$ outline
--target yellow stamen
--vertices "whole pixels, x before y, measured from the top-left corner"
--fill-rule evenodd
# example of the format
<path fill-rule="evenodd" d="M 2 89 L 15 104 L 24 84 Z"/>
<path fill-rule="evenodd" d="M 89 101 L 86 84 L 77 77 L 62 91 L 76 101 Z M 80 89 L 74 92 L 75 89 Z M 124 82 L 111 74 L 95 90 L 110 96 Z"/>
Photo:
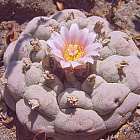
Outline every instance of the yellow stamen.
<path fill-rule="evenodd" d="M 73 61 L 77 60 L 81 57 L 84 56 L 85 52 L 83 48 L 84 48 L 82 45 L 78 44 L 66 44 L 63 51 L 63 54 L 66 61 Z"/>

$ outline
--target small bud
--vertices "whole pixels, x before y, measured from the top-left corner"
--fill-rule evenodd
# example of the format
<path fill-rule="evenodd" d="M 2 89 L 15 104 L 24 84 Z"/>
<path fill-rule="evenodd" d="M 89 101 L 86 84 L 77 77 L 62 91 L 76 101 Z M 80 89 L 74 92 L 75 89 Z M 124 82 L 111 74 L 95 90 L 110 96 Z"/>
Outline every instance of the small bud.
<path fill-rule="evenodd" d="M 30 69 L 32 63 L 30 59 L 31 58 L 24 58 L 22 59 L 23 63 L 23 73 L 24 73 L 28 70 Z"/>
<path fill-rule="evenodd" d="M 88 81 L 91 83 L 95 83 L 95 80 L 96 76 L 97 75 L 93 74 L 91 75 L 87 78 L 87 82 Z"/>
<path fill-rule="evenodd" d="M 34 39 L 30 41 L 30 45 L 32 46 L 32 51 L 39 52 L 37 51 L 41 50 L 41 46 L 38 39 Z"/>
<path fill-rule="evenodd" d="M 49 71 L 45 71 L 43 74 L 43 75 L 46 81 L 47 80 L 54 80 L 55 78 L 53 74 L 49 74 L 51 73 Z"/>
<path fill-rule="evenodd" d="M 127 61 L 123 60 L 123 61 L 116 65 L 116 66 L 118 70 L 118 74 L 120 78 L 121 82 L 124 76 L 125 78 L 126 76 L 126 75 L 123 70 L 123 68 L 127 65 L 129 65 Z"/>
<path fill-rule="evenodd" d="M 30 106 L 33 111 L 34 109 L 39 107 L 40 105 L 38 101 L 39 100 L 33 99 L 32 99 L 28 101 L 28 103 Z"/>
<path fill-rule="evenodd" d="M 67 102 L 70 106 L 74 107 L 77 106 L 78 102 L 78 97 L 74 96 L 68 96 L 67 98 Z"/>

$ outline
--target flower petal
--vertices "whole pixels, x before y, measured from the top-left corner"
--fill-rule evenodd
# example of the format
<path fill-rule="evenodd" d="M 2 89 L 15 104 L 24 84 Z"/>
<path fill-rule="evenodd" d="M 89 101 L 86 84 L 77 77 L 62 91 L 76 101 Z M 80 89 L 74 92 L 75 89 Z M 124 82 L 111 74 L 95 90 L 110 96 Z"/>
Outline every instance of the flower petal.
<path fill-rule="evenodd" d="M 61 60 L 60 63 L 62 67 L 62 68 L 66 68 L 71 67 L 71 63 L 69 62 L 67 62 L 63 60 Z"/>
<path fill-rule="evenodd" d="M 57 39 L 55 41 L 54 39 L 54 44 L 56 48 L 62 50 L 63 46 L 64 46 L 64 42 L 60 42 L 62 41 Z"/>
<path fill-rule="evenodd" d="M 100 43 L 94 43 L 87 45 L 85 48 L 85 50 L 87 53 L 91 51 L 98 51 L 102 48 L 102 44 Z"/>
<path fill-rule="evenodd" d="M 87 63 L 88 62 L 93 64 L 94 62 L 93 58 L 92 57 L 88 57 L 86 56 L 81 58 L 78 60 L 82 63 Z"/>
<path fill-rule="evenodd" d="M 87 53 L 86 56 L 100 56 L 99 52 L 97 51 L 91 51 Z"/>
<path fill-rule="evenodd" d="M 58 62 L 60 62 L 62 59 L 64 62 L 64 58 L 59 58 L 61 57 L 54 56 L 55 60 Z"/>
<path fill-rule="evenodd" d="M 78 66 L 82 64 L 77 61 L 72 61 L 70 62 L 73 68 L 77 67 Z"/>
<path fill-rule="evenodd" d="M 88 39 L 89 29 L 85 28 L 83 30 L 82 29 L 80 33 L 79 42 L 84 46 L 86 46 Z"/>
<path fill-rule="evenodd" d="M 61 49 L 63 47 L 64 43 L 64 41 L 62 37 L 59 33 L 55 33 L 51 35 L 53 36 L 50 38 L 53 38 L 53 41 L 56 48 Z"/>
<path fill-rule="evenodd" d="M 52 49 L 51 52 L 53 55 L 58 57 L 62 59 L 63 59 L 63 55 L 61 51 L 57 49 Z"/>
<path fill-rule="evenodd" d="M 90 34 L 89 32 L 88 39 L 88 43 L 93 43 L 95 40 L 97 35 L 95 34 L 97 33 L 92 32 Z"/>
<path fill-rule="evenodd" d="M 64 38 L 64 42 L 68 40 L 69 36 L 69 32 L 67 28 L 68 27 L 62 26 L 60 30 L 60 35 L 61 33 L 63 40 Z"/>
<path fill-rule="evenodd" d="M 55 45 L 53 41 L 53 40 L 50 39 L 48 40 L 47 41 L 48 46 L 52 49 L 56 49 Z"/>
<path fill-rule="evenodd" d="M 78 40 L 79 36 L 79 30 L 80 32 L 78 25 L 75 23 L 71 25 L 69 32 L 69 40 L 68 41 L 72 43 L 74 40 L 74 42 Z"/>

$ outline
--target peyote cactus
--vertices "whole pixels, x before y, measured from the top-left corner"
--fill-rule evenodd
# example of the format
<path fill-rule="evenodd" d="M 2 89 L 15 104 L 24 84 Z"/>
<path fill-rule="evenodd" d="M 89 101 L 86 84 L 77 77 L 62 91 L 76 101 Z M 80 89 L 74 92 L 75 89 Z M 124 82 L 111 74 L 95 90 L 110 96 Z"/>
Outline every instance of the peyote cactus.
<path fill-rule="evenodd" d="M 106 133 L 117 129 L 128 120 L 132 113 L 140 102 L 140 52 L 131 38 L 126 33 L 119 31 L 112 31 L 112 30 L 108 22 L 103 18 L 94 16 L 90 17 L 86 17 L 83 13 L 77 10 L 70 9 L 61 11 L 50 17 L 37 17 L 30 21 L 25 29 L 21 34 L 18 40 L 9 45 L 4 55 L 4 60 L 6 69 L 5 76 L 7 80 L 4 93 L 5 101 L 10 108 L 16 112 L 18 118 L 22 125 L 26 126 L 29 130 L 35 133 L 40 130 L 48 134 L 46 135 L 56 140 L 92 140 L 98 139 Z"/>

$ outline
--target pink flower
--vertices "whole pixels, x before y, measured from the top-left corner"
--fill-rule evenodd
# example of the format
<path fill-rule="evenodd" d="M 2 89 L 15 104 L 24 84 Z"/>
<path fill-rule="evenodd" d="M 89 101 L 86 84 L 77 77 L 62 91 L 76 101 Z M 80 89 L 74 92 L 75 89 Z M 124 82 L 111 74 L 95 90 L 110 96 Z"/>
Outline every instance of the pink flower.
<path fill-rule="evenodd" d="M 85 28 L 80 30 L 77 24 L 72 24 L 69 30 L 66 27 L 62 26 L 59 33 L 56 32 L 52 34 L 52 36 L 47 41 L 47 43 L 51 49 L 51 52 L 55 59 L 61 64 L 62 68 L 72 67 L 74 68 L 78 66 L 82 65 L 88 62 L 90 63 L 94 63 L 93 55 L 94 56 L 99 56 L 99 54 L 98 52 L 102 46 L 100 43 L 95 42 L 96 38 L 96 33 L 92 32 L 89 32 L 89 29 Z"/>

